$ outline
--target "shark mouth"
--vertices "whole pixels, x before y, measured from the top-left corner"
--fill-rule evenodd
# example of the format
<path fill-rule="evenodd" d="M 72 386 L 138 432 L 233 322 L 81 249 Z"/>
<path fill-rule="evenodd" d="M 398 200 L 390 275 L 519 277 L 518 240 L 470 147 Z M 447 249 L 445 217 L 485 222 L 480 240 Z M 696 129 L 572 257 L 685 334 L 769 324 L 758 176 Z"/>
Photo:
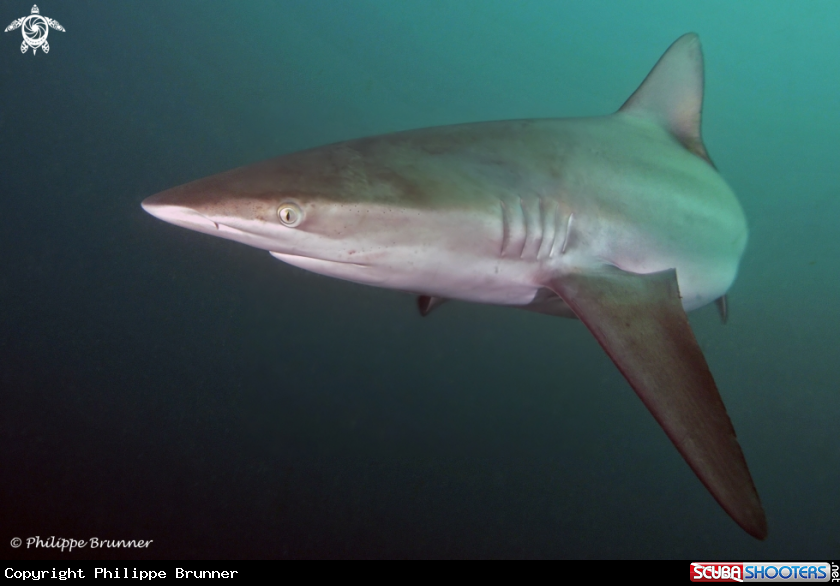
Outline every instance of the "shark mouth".
<path fill-rule="evenodd" d="M 314 264 L 323 263 L 325 266 L 329 264 L 336 264 L 347 265 L 352 267 L 367 268 L 371 265 L 366 264 L 340 260 L 331 260 L 298 254 L 294 254 L 275 251 L 270 251 L 271 255 L 279 260 L 298 266 L 310 265 Z"/>

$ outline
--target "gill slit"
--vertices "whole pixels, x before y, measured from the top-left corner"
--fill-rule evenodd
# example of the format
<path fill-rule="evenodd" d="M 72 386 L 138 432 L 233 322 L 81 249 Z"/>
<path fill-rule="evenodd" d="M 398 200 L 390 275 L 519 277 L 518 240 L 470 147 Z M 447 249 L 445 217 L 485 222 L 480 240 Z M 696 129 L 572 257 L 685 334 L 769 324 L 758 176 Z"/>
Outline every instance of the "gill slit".
<path fill-rule="evenodd" d="M 509 224 L 510 220 L 509 214 L 506 203 L 500 199 L 502 226 L 502 238 L 500 252 L 500 257 L 505 257 L 510 238 L 510 228 Z"/>
<path fill-rule="evenodd" d="M 519 255 L 519 258 L 522 259 L 524 255 L 529 239 L 529 219 L 528 214 L 525 203 L 522 196 L 518 196 L 521 214 L 524 230 L 524 236 L 522 240 L 522 244 Z"/>
<path fill-rule="evenodd" d="M 564 240 L 561 249 L 561 254 L 565 254 L 567 247 L 569 243 L 572 226 L 573 224 L 574 214 L 575 213 L 571 212 L 568 218 L 567 224 L 564 236 Z"/>
<path fill-rule="evenodd" d="M 555 255 L 557 244 L 557 237 L 560 230 L 562 213 L 559 205 L 554 208 L 554 229 L 552 237 L 552 241 L 551 245 L 549 249 L 549 258 L 553 258 Z"/>
<path fill-rule="evenodd" d="M 547 237 L 554 228 L 550 223 L 551 216 L 546 209 L 549 204 L 546 199 L 540 196 L 539 199 L 539 204 L 541 231 L 540 244 L 537 250 L 536 259 L 539 260 L 549 254 L 551 243 Z M 549 248 L 546 253 L 544 250 L 547 244 Z"/>

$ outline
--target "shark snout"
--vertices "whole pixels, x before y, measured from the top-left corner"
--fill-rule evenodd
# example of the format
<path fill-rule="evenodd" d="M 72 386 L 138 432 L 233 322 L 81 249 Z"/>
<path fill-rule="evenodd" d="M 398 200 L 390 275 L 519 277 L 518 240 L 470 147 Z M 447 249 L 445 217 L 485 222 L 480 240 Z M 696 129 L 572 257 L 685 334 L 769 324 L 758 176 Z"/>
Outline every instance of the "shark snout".
<path fill-rule="evenodd" d="M 278 249 L 282 244 L 263 233 L 247 219 L 238 218 L 229 214 L 219 214 L 217 205 L 202 200 L 203 194 L 199 191 L 187 189 L 182 186 L 147 197 L 140 205 L 146 212 L 159 219 L 171 224 L 194 231 L 244 243 L 248 245 L 270 250 Z"/>
<path fill-rule="evenodd" d="M 141 204 L 142 208 L 148 213 L 166 222 L 182 227 L 202 232 L 211 233 L 219 230 L 219 224 L 192 208 L 173 201 L 168 192 L 163 192 L 146 198 Z"/>

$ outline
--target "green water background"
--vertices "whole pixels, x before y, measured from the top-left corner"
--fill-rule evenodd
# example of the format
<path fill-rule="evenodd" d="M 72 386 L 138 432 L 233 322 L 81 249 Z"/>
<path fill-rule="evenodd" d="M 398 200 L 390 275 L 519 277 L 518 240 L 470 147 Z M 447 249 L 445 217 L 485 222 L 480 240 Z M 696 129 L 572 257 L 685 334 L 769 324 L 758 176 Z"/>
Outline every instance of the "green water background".
<path fill-rule="evenodd" d="M 39 3 L 42 14 L 58 20 L 67 32 L 49 31 L 50 54 L 20 54 L 21 31 L 0 34 L 0 515 L 0 557 L 55 557 L 53 552 L 9 548 L 11 536 L 155 540 L 150 550 L 78 556 L 197 557 L 647 557 L 775 559 L 840 558 L 840 164 L 840 3 L 832 1 L 650 1 L 374 0 L 76 2 Z M 506 309 L 454 303 L 421 320 L 410 297 L 319 277 L 279 263 L 264 252 L 166 225 L 141 211 L 140 200 L 167 187 L 269 157 L 334 141 L 412 128 L 484 120 L 607 114 L 619 108 L 671 42 L 689 30 L 700 34 L 706 58 L 705 142 L 714 161 L 740 198 L 751 227 L 750 243 L 730 297 L 731 323 L 721 327 L 713 307 L 692 313 L 692 323 L 722 392 L 768 514 L 771 536 L 762 544 L 747 536 L 720 510 L 582 324 Z M 30 13 L 29 1 L 0 1 L 0 26 Z"/>

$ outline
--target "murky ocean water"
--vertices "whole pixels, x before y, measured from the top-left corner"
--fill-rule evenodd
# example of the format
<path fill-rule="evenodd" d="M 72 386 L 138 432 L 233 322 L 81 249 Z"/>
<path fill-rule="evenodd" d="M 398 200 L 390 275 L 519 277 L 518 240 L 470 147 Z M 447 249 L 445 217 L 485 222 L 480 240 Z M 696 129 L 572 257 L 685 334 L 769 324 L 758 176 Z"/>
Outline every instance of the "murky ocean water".
<path fill-rule="evenodd" d="M 133 551 L 82 551 L 77 557 L 200 558 L 367 557 L 475 557 L 808 559 L 840 557 L 840 169 L 837 142 L 840 120 L 840 8 L 838 2 L 508 1 L 228 1 L 50 2 L 38 7 L 66 29 L 49 31 L 50 52 L 20 54 L 21 30 L 0 33 L 0 520 L 0 558 L 57 558 L 54 551 L 9 547 L 12 536 L 155 540 L 148 549 Z M 741 199 L 751 229 L 749 245 L 730 295 L 730 322 L 722 327 L 712 306 L 693 312 L 691 322 L 720 388 L 767 512 L 771 536 L 759 543 L 740 530 L 714 502 L 582 323 L 512 310 L 453 302 L 420 319 L 412 297 L 321 277 L 280 263 L 262 251 L 170 226 L 142 212 L 140 200 L 163 189 L 258 160 L 330 142 L 412 128 L 485 120 L 600 115 L 617 110 L 678 35 L 699 32 L 706 56 L 705 142 L 716 165 Z M 31 13 L 31 1 L 0 1 L 0 26 Z"/>

